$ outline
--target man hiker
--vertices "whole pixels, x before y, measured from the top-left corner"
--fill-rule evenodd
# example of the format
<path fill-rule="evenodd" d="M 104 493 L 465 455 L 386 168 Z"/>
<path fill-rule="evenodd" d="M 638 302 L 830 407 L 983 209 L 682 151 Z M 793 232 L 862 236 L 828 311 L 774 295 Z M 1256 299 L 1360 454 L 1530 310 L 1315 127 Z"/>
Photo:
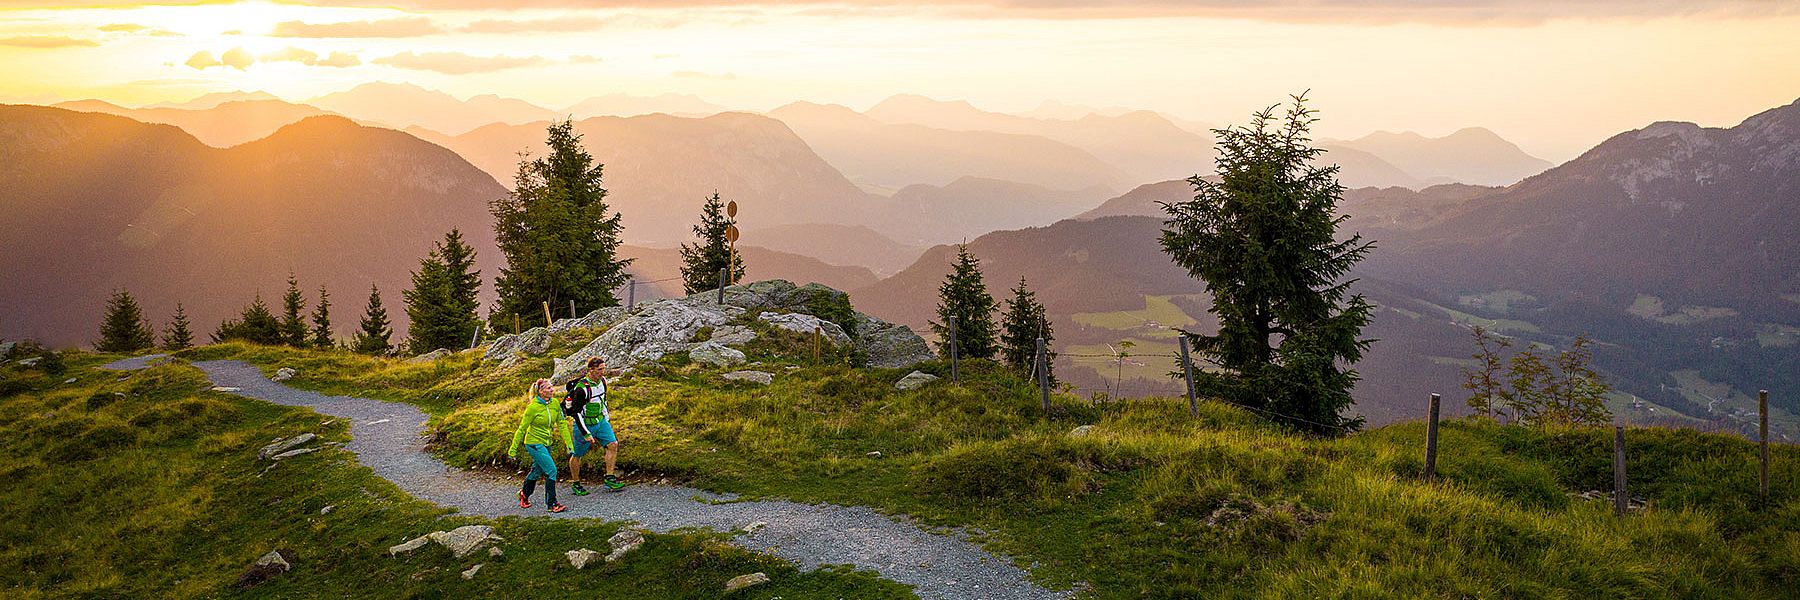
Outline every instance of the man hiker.
<path fill-rule="evenodd" d="M 556 432 L 562 429 L 563 414 L 550 404 L 556 389 L 549 379 L 538 379 L 534 384 L 520 424 L 513 437 L 507 455 L 515 458 L 522 446 L 531 458 L 532 464 L 518 496 L 520 508 L 531 508 L 530 498 L 540 475 L 545 481 L 545 498 L 549 512 L 556 513 L 564 512 L 566 508 L 556 500 L 556 486 L 557 470 L 549 450 Z M 565 449 L 570 449 L 570 439 L 564 438 Z"/>
<path fill-rule="evenodd" d="M 570 460 L 570 469 L 573 475 L 572 491 L 580 497 L 589 493 L 581 481 L 582 459 L 595 445 L 604 446 L 604 466 L 603 485 L 608 492 L 621 491 L 626 485 L 616 477 L 615 470 L 618 441 L 610 420 L 608 402 L 605 360 L 600 357 L 589 358 L 581 377 L 567 383 L 567 396 L 563 403 L 563 413 L 571 420 L 570 437 L 574 440 Z"/>

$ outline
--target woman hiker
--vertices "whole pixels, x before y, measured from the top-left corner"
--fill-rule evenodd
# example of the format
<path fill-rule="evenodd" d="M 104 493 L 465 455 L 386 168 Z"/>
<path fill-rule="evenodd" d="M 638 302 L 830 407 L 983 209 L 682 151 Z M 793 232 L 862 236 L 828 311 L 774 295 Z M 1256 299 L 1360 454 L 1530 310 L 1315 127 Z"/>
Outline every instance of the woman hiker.
<path fill-rule="evenodd" d="M 532 392 L 520 424 L 513 437 L 507 456 L 516 457 L 521 447 L 530 455 L 532 464 L 518 496 L 520 508 L 531 508 L 530 498 L 536 485 L 537 478 L 541 476 L 545 479 L 545 498 L 549 512 L 556 513 L 564 512 L 566 508 L 556 500 L 556 486 L 557 470 L 549 450 L 556 432 L 563 429 L 563 414 L 551 405 L 555 389 L 549 379 L 539 379 L 532 385 Z M 564 448 L 572 451 L 570 440 L 565 435 Z"/>
<path fill-rule="evenodd" d="M 588 493 L 581 480 L 582 458 L 596 445 L 604 448 L 604 462 L 603 485 L 608 492 L 621 491 L 626 485 L 615 476 L 618 441 L 610 421 L 605 362 L 602 357 L 593 357 L 587 362 L 583 376 L 569 382 L 563 408 L 564 415 L 570 419 L 570 436 L 573 440 L 570 462 L 570 469 L 573 475 L 572 491 L 580 497 Z"/>

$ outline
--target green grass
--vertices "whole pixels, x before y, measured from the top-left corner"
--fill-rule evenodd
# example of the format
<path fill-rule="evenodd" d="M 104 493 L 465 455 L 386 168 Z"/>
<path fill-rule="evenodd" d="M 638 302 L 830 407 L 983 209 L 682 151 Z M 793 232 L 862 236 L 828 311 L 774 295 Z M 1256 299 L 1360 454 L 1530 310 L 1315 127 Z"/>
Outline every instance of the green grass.
<path fill-rule="evenodd" d="M 1535 324 L 1525 321 L 1513 319 L 1495 319 L 1487 318 L 1429 303 L 1423 303 L 1444 313 L 1454 322 L 1466 325 L 1478 325 L 1497 333 L 1538 333 L 1542 330 Z"/>
<path fill-rule="evenodd" d="M 1791 347 L 1800 342 L 1800 327 L 1781 324 L 1767 323 L 1758 323 L 1757 339 L 1760 347 L 1766 348 L 1781 347 Z"/>
<path fill-rule="evenodd" d="M 1048 586 L 1088 583 L 1095 598 L 1286 597 L 1616 597 L 1621 598 L 1790 597 L 1800 579 L 1800 448 L 1775 447 L 1774 494 L 1768 507 L 1756 502 L 1755 447 L 1738 438 L 1682 430 L 1632 429 L 1627 460 L 1634 492 L 1651 500 L 1651 510 L 1618 520 L 1605 503 L 1579 500 L 1570 493 L 1610 487 L 1610 430 L 1542 430 L 1475 421 L 1448 421 L 1441 429 L 1439 482 L 1421 480 L 1424 426 L 1413 422 L 1332 439 L 1309 438 L 1276 429 L 1250 413 L 1214 402 L 1203 402 L 1198 419 L 1189 417 L 1184 402 L 1166 399 L 1130 400 L 1097 407 L 1059 393 L 1050 417 L 1042 415 L 1030 384 L 984 360 L 966 363 L 961 386 L 941 382 L 907 393 L 890 387 L 905 371 L 822 366 L 770 350 L 759 358 L 777 377 L 771 387 L 725 383 L 713 372 L 674 358 L 619 379 L 613 388 L 624 469 L 674 478 L 716 492 L 866 506 L 914 516 L 927 525 L 972 527 L 991 549 L 1010 554 Z M 548 371 L 548 361 L 497 374 L 464 355 L 436 365 L 414 365 L 335 354 L 229 346 L 191 352 L 301 368 L 300 385 L 418 403 L 434 416 L 438 452 L 453 465 L 475 466 L 495 461 L 512 430 L 527 381 Z M 947 376 L 944 365 L 927 363 L 921 370 Z M 1086 437 L 1068 435 L 1078 425 L 1094 426 Z"/>
<path fill-rule="evenodd" d="M 1490 311 L 1501 314 L 1509 313 L 1516 304 L 1536 301 L 1535 297 L 1518 290 L 1506 289 L 1477 294 L 1464 295 L 1459 297 L 1458 301 L 1461 305 L 1482 310 Z"/>
<path fill-rule="evenodd" d="M 72 385 L 14 365 L 0 368 L 0 446 L 0 596 L 11 598 L 182 598 L 228 596 L 259 598 L 424 597 L 554 597 L 626 594 L 635 599 L 713 597 L 729 577 L 761 570 L 773 581 L 734 598 L 912 597 L 904 587 L 838 567 L 804 574 L 780 559 L 732 547 L 716 534 L 648 535 L 645 546 L 618 562 L 575 572 L 562 554 L 579 546 L 607 552 L 607 539 L 621 524 L 586 520 L 462 517 L 413 498 L 356 464 L 352 453 L 334 448 L 289 459 L 267 471 L 254 453 L 272 439 L 310 431 L 334 442 L 348 441 L 347 423 L 302 410 L 211 392 L 198 369 L 176 363 L 125 376 L 93 368 L 108 357 L 70 355 Z M 506 554 L 495 559 L 482 552 L 458 560 L 436 544 L 402 557 L 387 557 L 385 548 L 422 534 L 470 523 L 493 524 Z M 297 554 L 293 571 L 245 592 L 230 587 L 257 557 L 280 547 Z M 304 356 L 308 368 L 382 378 L 396 386 L 436 367 L 396 367 L 381 375 L 352 370 L 376 362 L 345 355 Z M 460 572 L 477 562 L 485 564 L 472 581 L 461 579 Z M 213 347 L 192 354 L 219 354 Z"/>
<path fill-rule="evenodd" d="M 1192 326 L 1198 322 L 1195 318 L 1187 314 L 1171 301 L 1172 296 L 1145 296 L 1145 309 L 1140 310 L 1093 313 L 1075 313 L 1070 317 L 1077 323 L 1091 327 L 1127 331 L 1148 327 L 1153 323 L 1160 328 L 1175 328 Z"/>

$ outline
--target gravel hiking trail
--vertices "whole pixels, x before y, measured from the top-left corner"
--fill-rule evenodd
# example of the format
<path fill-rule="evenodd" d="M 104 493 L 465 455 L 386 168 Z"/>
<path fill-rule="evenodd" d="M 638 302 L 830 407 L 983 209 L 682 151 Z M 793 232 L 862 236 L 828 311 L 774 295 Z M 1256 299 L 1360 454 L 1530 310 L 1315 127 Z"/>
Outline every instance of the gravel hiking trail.
<path fill-rule="evenodd" d="M 310 408 L 322 414 L 350 420 L 352 439 L 347 445 L 361 463 L 411 495 L 469 515 L 583 518 L 636 523 L 655 533 L 685 528 L 703 528 L 724 532 L 740 531 L 759 520 L 767 525 L 732 538 L 735 544 L 756 551 L 768 551 L 809 570 L 828 564 L 845 564 L 879 573 L 882 578 L 913 586 L 920 599 L 1022 599 L 1067 598 L 1069 593 L 1049 590 L 1030 581 L 1026 572 L 1007 559 L 989 553 L 955 530 L 934 533 L 904 519 L 887 516 L 867 507 L 810 504 L 779 500 L 745 501 L 692 488 L 669 485 L 634 485 L 619 493 L 596 493 L 576 498 L 564 484 L 558 493 L 568 512 L 551 514 L 543 510 L 541 493 L 531 509 L 520 509 L 515 502 L 520 480 L 449 467 L 425 450 L 427 415 L 412 405 L 355 397 L 327 395 L 293 388 L 267 379 L 256 366 L 237 360 L 193 362 L 216 387 L 235 388 L 234 394 L 282 405 Z M 116 361 L 103 367 L 115 370 L 143 369 L 160 354 Z"/>

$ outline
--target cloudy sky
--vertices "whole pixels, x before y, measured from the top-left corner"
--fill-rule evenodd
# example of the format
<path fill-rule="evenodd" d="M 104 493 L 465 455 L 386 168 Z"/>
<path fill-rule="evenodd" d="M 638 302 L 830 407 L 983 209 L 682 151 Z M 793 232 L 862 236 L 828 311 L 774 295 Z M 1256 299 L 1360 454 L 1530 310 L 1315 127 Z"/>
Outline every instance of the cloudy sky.
<path fill-rule="evenodd" d="M 956 0 L 771 3 L 722 0 L 359 0 L 303 2 L 169 2 L 141 5 L 113 0 L 0 1 L 0 101 L 35 102 L 95 97 L 131 106 L 186 98 L 217 90 L 264 90 L 296 102 L 371 81 L 408 82 L 458 95 L 501 94 L 558 109 L 594 95 L 688 93 L 733 108 L 763 110 L 795 100 L 840 103 L 860 110 L 896 92 L 965 100 L 994 111 L 1028 111 L 1047 100 L 1100 107 L 1148 108 L 1189 120 L 1233 124 L 1254 109 L 1308 88 L 1322 112 L 1321 135 L 1352 138 L 1379 129 L 1441 135 L 1466 126 L 1486 126 L 1546 159 L 1565 160 L 1613 133 L 1665 119 L 1722 126 L 1800 97 L 1800 2 L 1788 0 L 1266 0 L 1258 3 L 1211 0 Z"/>

